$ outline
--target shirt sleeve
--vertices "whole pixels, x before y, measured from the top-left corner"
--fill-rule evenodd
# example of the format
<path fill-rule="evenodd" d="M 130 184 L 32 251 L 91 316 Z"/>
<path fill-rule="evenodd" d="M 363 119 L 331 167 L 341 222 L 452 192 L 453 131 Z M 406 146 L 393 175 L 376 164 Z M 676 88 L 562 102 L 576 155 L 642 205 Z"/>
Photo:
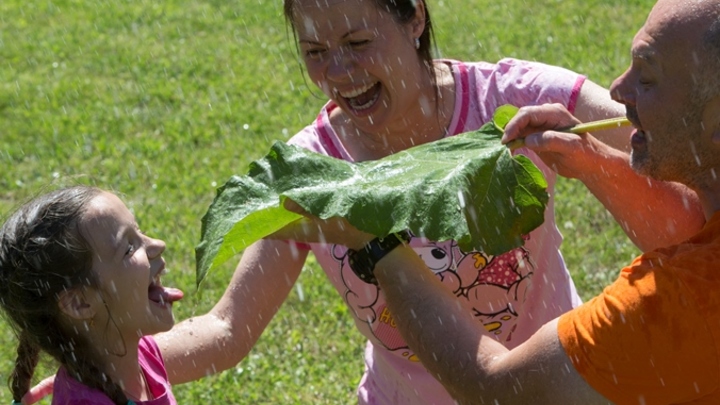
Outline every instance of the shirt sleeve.
<path fill-rule="evenodd" d="M 616 404 L 656 404 L 685 403 L 704 396 L 718 388 L 718 363 L 716 347 L 710 330 L 691 293 L 672 269 L 657 267 L 643 261 L 642 257 L 635 260 L 632 265 L 623 269 L 618 280 L 605 289 L 601 295 L 561 317 L 558 324 L 558 334 L 561 344 L 580 375 L 598 392 Z"/>
<path fill-rule="evenodd" d="M 534 105 L 549 103 L 561 103 L 572 113 L 575 108 L 581 88 L 585 81 L 586 77 L 570 70 L 560 67 L 537 62 L 527 61 L 509 58 L 498 61 L 496 68 L 496 80 L 497 91 L 506 98 L 506 102 L 517 106 Z"/>

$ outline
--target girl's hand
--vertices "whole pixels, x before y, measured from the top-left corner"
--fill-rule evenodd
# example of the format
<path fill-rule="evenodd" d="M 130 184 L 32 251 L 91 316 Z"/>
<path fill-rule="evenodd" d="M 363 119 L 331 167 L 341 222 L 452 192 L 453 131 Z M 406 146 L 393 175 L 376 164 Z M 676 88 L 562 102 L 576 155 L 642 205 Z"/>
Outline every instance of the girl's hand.
<path fill-rule="evenodd" d="M 47 396 L 52 394 L 54 386 L 54 380 L 55 376 L 51 376 L 44 379 L 36 385 L 30 388 L 30 390 L 22 397 L 21 402 L 24 405 L 30 405 L 34 404 L 38 402 Z"/>

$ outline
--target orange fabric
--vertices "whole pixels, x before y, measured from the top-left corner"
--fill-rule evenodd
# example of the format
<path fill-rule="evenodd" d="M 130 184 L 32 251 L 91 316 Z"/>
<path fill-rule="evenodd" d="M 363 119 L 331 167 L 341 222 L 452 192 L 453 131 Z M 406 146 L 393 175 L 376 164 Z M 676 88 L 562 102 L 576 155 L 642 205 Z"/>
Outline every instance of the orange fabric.
<path fill-rule="evenodd" d="M 579 374 L 598 392 L 617 404 L 651 405 L 656 404 L 720 404 L 720 213 L 716 213 L 701 232 L 683 244 L 643 254 L 622 270 L 619 278 L 597 297 L 560 317 L 558 327 L 560 341 Z"/>

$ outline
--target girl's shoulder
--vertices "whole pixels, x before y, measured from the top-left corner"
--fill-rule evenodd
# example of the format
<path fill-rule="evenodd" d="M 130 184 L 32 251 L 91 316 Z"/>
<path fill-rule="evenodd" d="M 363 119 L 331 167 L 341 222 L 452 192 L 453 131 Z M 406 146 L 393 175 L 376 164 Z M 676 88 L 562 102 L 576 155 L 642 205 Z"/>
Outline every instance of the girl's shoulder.
<path fill-rule="evenodd" d="M 64 367 L 60 367 L 55 377 L 53 389 L 52 401 L 52 405 L 64 405 L 68 404 L 79 405 L 114 405 L 114 402 L 101 391 L 91 388 L 79 382 L 70 375 Z"/>

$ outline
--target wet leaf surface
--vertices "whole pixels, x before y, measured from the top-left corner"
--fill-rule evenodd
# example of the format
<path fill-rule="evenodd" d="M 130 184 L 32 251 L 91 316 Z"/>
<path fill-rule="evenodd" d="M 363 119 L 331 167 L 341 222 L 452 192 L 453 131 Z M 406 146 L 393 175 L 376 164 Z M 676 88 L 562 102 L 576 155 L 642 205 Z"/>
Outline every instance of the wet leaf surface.
<path fill-rule="evenodd" d="M 435 241 L 455 239 L 463 250 L 481 250 L 491 254 L 503 253 L 523 244 L 522 236 L 541 224 L 548 197 L 546 190 L 547 184 L 540 170 L 527 158 L 521 155 L 512 156 L 507 148 L 499 142 L 503 131 L 491 122 L 480 129 L 415 147 L 379 160 L 353 163 L 319 154 L 277 141 L 265 157 L 252 163 L 246 175 L 233 177 L 221 187 L 203 219 L 201 241 L 196 249 L 198 286 L 211 268 L 221 264 L 254 242 L 297 220 L 301 216 L 283 209 L 283 199 L 290 198 L 313 215 L 325 219 L 336 216 L 344 217 L 358 229 L 380 236 L 406 229 Z M 502 126 L 510 119 L 506 115 L 495 121 Z"/>

